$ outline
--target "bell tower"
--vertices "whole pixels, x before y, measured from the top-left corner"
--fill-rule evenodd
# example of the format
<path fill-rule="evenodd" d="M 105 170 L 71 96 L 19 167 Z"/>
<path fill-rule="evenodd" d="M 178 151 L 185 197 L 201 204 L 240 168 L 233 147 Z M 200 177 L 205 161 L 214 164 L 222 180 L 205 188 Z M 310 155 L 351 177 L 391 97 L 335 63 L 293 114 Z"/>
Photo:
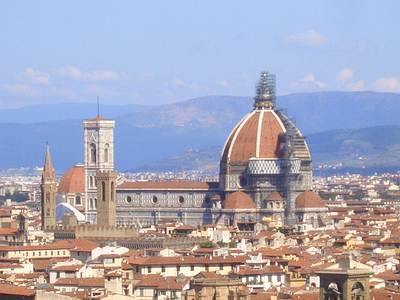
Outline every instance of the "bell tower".
<path fill-rule="evenodd" d="M 45 229 L 51 226 L 56 226 L 56 214 L 55 216 L 56 208 L 56 199 L 57 187 L 54 168 L 53 167 L 49 146 L 47 145 L 46 149 L 45 160 L 42 176 L 41 185 L 41 221 L 42 229 Z"/>
<path fill-rule="evenodd" d="M 337 263 L 323 270 L 317 272 L 320 278 L 320 300 L 370 300 L 369 283 L 369 278 L 373 273 L 371 268 L 367 265 L 355 261 L 349 256 L 338 259 Z"/>
<path fill-rule="evenodd" d="M 98 171 L 96 175 L 97 193 L 97 200 L 98 198 L 97 207 L 97 225 L 116 226 L 116 184 L 117 174 L 112 171 Z"/>
<path fill-rule="evenodd" d="M 96 181 L 97 172 L 102 171 L 110 172 L 114 171 L 114 135 L 115 121 L 102 118 L 98 115 L 96 118 L 83 121 L 84 133 L 84 144 L 85 188 L 85 211 L 86 221 L 92 224 L 96 223 L 97 208 L 99 203 Z"/>

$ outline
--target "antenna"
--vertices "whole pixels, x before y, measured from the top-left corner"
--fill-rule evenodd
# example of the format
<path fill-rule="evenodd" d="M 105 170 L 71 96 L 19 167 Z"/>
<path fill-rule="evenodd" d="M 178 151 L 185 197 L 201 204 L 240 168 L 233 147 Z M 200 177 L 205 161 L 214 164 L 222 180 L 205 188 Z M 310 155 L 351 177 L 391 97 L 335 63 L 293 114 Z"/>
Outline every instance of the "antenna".
<path fill-rule="evenodd" d="M 99 100 L 99 96 L 97 96 L 97 116 L 99 119 L 100 115 L 100 107 Z"/>

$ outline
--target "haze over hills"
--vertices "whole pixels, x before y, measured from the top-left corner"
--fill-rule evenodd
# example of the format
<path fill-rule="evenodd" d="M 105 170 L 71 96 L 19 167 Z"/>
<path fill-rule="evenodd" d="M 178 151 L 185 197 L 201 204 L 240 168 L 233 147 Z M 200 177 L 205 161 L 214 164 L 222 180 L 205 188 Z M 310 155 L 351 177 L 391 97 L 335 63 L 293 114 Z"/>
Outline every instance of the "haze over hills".
<path fill-rule="evenodd" d="M 131 105 L 124 106 L 112 105 L 101 107 L 104 116 L 116 118 L 116 165 L 119 170 L 132 170 L 174 157 L 177 165 L 185 163 L 176 159 L 181 156 L 196 161 L 195 156 L 199 149 L 205 149 L 199 153 L 208 157 L 208 163 L 213 161 L 212 155 L 208 152 L 211 147 L 218 154 L 231 129 L 239 119 L 252 109 L 253 100 L 249 97 L 209 96 L 166 105 L 148 107 Z M 278 98 L 278 106 L 286 108 L 290 116 L 294 118 L 297 125 L 308 137 L 314 160 L 319 163 L 330 163 L 339 155 L 348 156 L 355 149 L 360 150 L 360 155 L 372 155 L 371 161 L 378 161 L 383 154 L 388 159 L 387 152 L 397 153 L 397 146 L 400 142 L 399 128 L 395 126 L 386 128 L 375 126 L 390 125 L 399 125 L 400 94 L 365 92 L 322 92 L 317 93 L 285 95 Z M 0 110 L 0 135 L 2 139 L 0 146 L 0 169 L 19 167 L 34 167 L 42 164 L 44 144 L 47 140 L 51 146 L 56 168 L 61 172 L 75 163 L 82 161 L 82 119 L 96 114 L 96 104 L 59 104 L 37 106 L 11 110 Z M 395 157 L 385 161 L 386 166 L 396 166 L 398 161 Z M 361 131 L 336 131 L 350 128 L 366 128 Z M 383 137 L 387 135 L 387 146 L 381 147 Z M 314 134 L 328 130 L 331 132 Z M 192 149 L 190 156 L 188 150 Z M 376 140 L 378 135 L 381 140 Z"/>
<path fill-rule="evenodd" d="M 400 169 L 400 126 L 396 125 L 394 126 L 380 126 L 357 129 L 341 129 L 312 134 L 308 136 L 308 144 L 313 155 L 313 165 L 317 170 L 317 174 L 326 174 L 338 172 L 354 172 L 367 173 L 387 171 L 396 171 Z M 141 170 L 150 171 L 179 171 L 197 169 L 209 170 L 213 171 L 217 170 L 221 153 L 222 146 L 201 150 L 191 149 L 179 155 L 172 156 L 162 160 L 139 167 L 135 171 Z"/>

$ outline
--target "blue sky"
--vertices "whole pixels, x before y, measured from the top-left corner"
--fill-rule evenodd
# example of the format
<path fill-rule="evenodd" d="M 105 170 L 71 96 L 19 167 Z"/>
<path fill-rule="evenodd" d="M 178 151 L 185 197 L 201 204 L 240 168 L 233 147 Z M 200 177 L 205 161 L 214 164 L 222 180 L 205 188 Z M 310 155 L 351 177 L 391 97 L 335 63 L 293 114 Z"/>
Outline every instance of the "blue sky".
<path fill-rule="evenodd" d="M 276 73 L 278 94 L 328 90 L 373 90 L 400 92 L 400 53 L 399 22 L 400 1 L 335 0 L 329 1 L 183 1 L 21 1 L 11 0 L 0 2 L 0 108 L 45 103 L 70 102 L 93 102 L 98 95 L 103 103 L 127 103 L 156 104 L 173 102 L 195 97 L 214 94 L 233 95 L 253 95 L 255 81 L 260 71 L 266 69 Z"/>

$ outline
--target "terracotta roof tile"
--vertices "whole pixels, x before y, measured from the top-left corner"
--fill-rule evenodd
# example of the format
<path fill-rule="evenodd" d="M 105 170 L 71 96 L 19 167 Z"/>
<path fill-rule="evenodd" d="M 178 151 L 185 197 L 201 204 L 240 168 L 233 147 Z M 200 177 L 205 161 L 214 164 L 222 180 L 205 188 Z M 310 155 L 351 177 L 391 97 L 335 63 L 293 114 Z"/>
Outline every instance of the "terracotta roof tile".
<path fill-rule="evenodd" d="M 295 201 L 296 208 L 321 208 L 325 207 L 325 203 L 320 197 L 318 194 L 312 191 L 306 191 L 297 196 L 297 197 Z"/>
<path fill-rule="evenodd" d="M 228 195 L 224 202 L 224 208 L 227 209 L 255 209 L 256 205 L 252 199 L 249 195 L 243 192 L 239 191 L 233 193 Z"/>
<path fill-rule="evenodd" d="M 58 192 L 61 193 L 84 193 L 85 190 L 84 167 L 83 165 L 77 165 L 67 170 L 67 171 L 63 176 L 60 181 L 58 188 Z"/>
<path fill-rule="evenodd" d="M 36 292 L 34 289 L 31 289 L 27 287 L 22 286 L 18 286 L 7 284 L 0 284 L 0 295 L 19 296 L 31 297 L 35 296 Z"/>

